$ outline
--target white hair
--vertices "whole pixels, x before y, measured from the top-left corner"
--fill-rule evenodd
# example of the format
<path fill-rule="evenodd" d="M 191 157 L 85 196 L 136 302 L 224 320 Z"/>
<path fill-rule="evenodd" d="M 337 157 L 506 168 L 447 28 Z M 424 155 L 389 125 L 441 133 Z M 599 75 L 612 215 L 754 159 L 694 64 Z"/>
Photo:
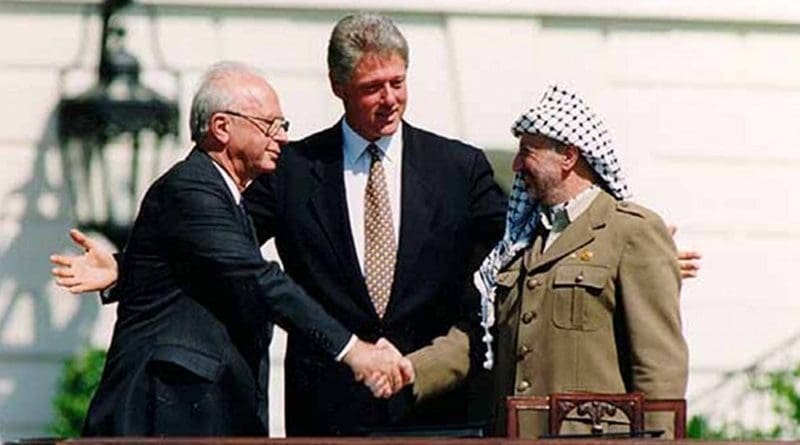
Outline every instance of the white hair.
<path fill-rule="evenodd" d="M 234 105 L 238 98 L 230 88 L 223 80 L 227 80 L 234 76 L 251 75 L 264 78 L 262 74 L 255 68 L 244 63 L 231 61 L 223 61 L 214 64 L 203 74 L 198 88 L 193 98 L 190 114 L 190 124 L 191 138 L 195 143 L 199 143 L 209 130 L 209 121 L 212 114 L 229 109 Z"/>

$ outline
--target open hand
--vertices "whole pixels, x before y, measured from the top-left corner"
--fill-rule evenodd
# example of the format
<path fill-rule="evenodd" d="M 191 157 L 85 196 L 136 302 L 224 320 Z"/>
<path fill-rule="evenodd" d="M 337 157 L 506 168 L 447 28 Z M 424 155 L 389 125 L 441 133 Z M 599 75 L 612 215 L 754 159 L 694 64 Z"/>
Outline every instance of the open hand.
<path fill-rule="evenodd" d="M 84 255 L 64 255 L 52 254 L 49 259 L 55 266 L 51 272 L 56 279 L 56 284 L 66 289 L 72 293 L 99 291 L 108 288 L 116 282 L 118 274 L 116 261 L 111 252 L 100 245 L 97 241 L 90 238 L 77 229 L 72 229 L 69 233 L 73 241 L 84 250 Z"/>

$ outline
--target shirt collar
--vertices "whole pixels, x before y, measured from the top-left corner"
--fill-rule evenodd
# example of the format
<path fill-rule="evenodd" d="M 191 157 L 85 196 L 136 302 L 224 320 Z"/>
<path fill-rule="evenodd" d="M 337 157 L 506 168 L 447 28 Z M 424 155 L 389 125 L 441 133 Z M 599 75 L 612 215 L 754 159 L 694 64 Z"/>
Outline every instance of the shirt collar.
<path fill-rule="evenodd" d="M 217 170 L 221 175 L 228 189 L 229 189 L 236 204 L 239 205 L 241 201 L 242 197 L 241 193 L 232 178 L 227 171 L 216 162 L 212 159 L 212 163 Z"/>
<path fill-rule="evenodd" d="M 354 165 L 364 153 L 370 142 L 357 133 L 347 122 L 346 118 L 342 118 L 342 125 L 344 160 L 346 165 Z M 383 157 L 382 161 L 392 163 L 398 158 L 396 154 L 401 150 L 403 125 L 401 124 L 396 132 L 391 135 L 383 137 L 373 142 L 383 153 Z"/>
<path fill-rule="evenodd" d="M 550 231 L 557 232 L 563 231 L 570 223 L 574 221 L 587 209 L 594 199 L 600 193 L 600 188 L 596 185 L 592 185 L 569 200 L 563 203 L 550 207 L 543 207 L 541 214 L 541 222 L 544 227 Z"/>

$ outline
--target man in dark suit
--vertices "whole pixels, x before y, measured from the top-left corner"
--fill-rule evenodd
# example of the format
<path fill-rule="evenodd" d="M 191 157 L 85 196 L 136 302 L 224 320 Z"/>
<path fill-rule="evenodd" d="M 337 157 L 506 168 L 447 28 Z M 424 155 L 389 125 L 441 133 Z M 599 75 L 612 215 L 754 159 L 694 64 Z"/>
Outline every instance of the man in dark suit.
<path fill-rule="evenodd" d="M 415 370 L 439 367 L 435 344 L 466 336 L 478 315 L 478 300 L 469 278 L 483 256 L 503 233 L 505 200 L 482 151 L 455 140 L 447 139 L 403 122 L 407 95 L 405 78 L 409 52 L 404 37 L 387 17 L 362 13 L 340 20 L 333 31 L 328 48 L 329 77 L 334 94 L 343 101 L 345 116 L 332 127 L 288 145 L 275 174 L 260 176 L 244 194 L 261 243 L 273 237 L 287 273 L 307 290 L 332 315 L 360 337 L 369 341 L 384 337 L 409 357 Z M 465 387 L 416 407 L 412 388 L 387 400 L 373 398 L 367 388 L 354 383 L 352 373 L 306 337 L 289 334 L 285 365 L 287 435 L 358 435 L 378 429 L 454 425 L 465 423 L 470 402 Z M 382 193 L 384 219 L 373 220 L 370 211 Z M 378 163 L 384 184 L 374 193 L 371 185 Z"/>
<path fill-rule="evenodd" d="M 118 258 L 120 274 L 112 295 L 119 302 L 118 317 L 101 382 L 90 406 L 83 432 L 86 436 L 147 435 L 261 435 L 266 433 L 265 387 L 268 363 L 266 359 L 273 319 L 297 337 L 305 338 L 338 365 L 340 360 L 356 377 L 394 369 L 400 355 L 362 342 L 280 271 L 278 265 L 262 260 L 250 219 L 241 205 L 241 193 L 256 176 L 273 171 L 287 137 L 288 123 L 283 117 L 276 93 L 260 75 L 242 64 L 224 63 L 213 66 L 204 78 L 192 104 L 192 136 L 197 145 L 185 160 L 175 165 L 148 189 L 124 252 Z M 73 286 L 80 261 L 55 256 L 60 286 Z"/>

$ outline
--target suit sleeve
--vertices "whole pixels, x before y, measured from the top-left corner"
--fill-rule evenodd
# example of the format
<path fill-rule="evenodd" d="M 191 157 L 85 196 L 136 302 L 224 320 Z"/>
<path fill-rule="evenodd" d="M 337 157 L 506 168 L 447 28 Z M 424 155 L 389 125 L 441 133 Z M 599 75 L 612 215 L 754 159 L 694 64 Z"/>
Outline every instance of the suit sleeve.
<path fill-rule="evenodd" d="M 621 299 L 626 322 L 630 354 L 629 359 L 633 390 L 645 393 L 647 398 L 683 398 L 686 390 L 688 369 L 688 350 L 681 330 L 680 307 L 679 303 L 680 279 L 676 250 L 672 239 L 660 218 L 653 214 L 647 214 L 642 221 L 629 231 L 619 270 Z M 648 427 L 672 431 L 672 420 L 670 415 L 648 415 Z"/>
<path fill-rule="evenodd" d="M 432 344 L 415 351 L 408 356 L 415 368 L 415 378 L 413 393 L 417 400 L 422 400 L 449 390 L 461 383 L 472 370 L 478 369 L 477 364 L 482 361 L 483 348 L 481 340 L 479 295 L 472 282 L 472 275 L 479 267 L 483 259 L 502 236 L 504 226 L 506 199 L 502 191 L 493 178 L 493 172 L 484 154 L 475 150 L 470 171 L 470 211 L 469 232 L 472 244 L 468 248 L 469 256 L 460 279 L 460 296 L 458 300 L 463 317 L 449 331 L 446 335 L 434 339 Z"/>
<path fill-rule="evenodd" d="M 218 296 L 232 299 L 227 305 L 242 322 L 259 326 L 270 318 L 287 330 L 304 334 L 334 356 L 344 347 L 351 335 L 342 325 L 327 314 L 324 309 L 281 271 L 277 264 L 264 261 L 256 244 L 240 221 L 230 197 L 225 195 L 224 190 L 211 188 L 197 180 L 188 180 L 163 195 L 170 197 L 162 204 L 162 222 L 165 232 L 164 247 L 170 250 L 171 257 L 190 269 L 190 274 L 221 290 Z"/>
<path fill-rule="evenodd" d="M 116 291 L 117 287 L 116 282 L 106 289 L 102 289 L 98 292 L 101 304 L 106 305 L 116 303 L 119 301 L 119 296 Z M 122 264 L 124 257 L 123 252 L 115 252 L 113 255 L 117 268 L 118 276 L 121 275 L 122 268 Z"/>

